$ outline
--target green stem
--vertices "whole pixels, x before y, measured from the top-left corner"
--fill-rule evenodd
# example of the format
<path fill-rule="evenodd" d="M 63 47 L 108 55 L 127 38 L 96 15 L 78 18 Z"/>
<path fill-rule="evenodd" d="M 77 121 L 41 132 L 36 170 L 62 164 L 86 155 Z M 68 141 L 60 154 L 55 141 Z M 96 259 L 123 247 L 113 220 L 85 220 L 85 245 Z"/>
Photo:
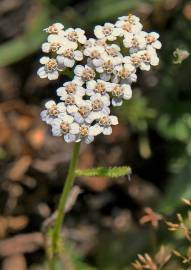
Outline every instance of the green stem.
<path fill-rule="evenodd" d="M 75 178 L 75 171 L 78 160 L 80 147 L 80 141 L 79 143 L 75 143 L 73 150 L 73 152 L 70 164 L 69 169 L 66 180 L 64 186 L 63 191 L 61 195 L 57 212 L 57 218 L 56 216 L 55 226 L 53 230 L 52 239 L 52 252 L 53 256 L 52 260 L 54 261 L 56 256 L 59 254 L 59 240 L 61 232 L 62 226 L 64 220 L 65 214 L 65 208 L 69 194 L 73 185 Z"/>

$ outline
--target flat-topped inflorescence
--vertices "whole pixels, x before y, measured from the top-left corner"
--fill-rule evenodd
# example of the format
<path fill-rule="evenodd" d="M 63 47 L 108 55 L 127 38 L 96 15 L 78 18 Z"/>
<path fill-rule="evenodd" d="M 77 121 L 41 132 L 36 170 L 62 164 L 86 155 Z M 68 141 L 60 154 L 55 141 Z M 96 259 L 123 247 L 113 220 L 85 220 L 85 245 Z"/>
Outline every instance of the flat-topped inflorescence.
<path fill-rule="evenodd" d="M 41 57 L 40 62 L 42 65 L 37 72 L 40 78 L 47 78 L 50 80 L 55 80 L 62 76 L 67 69 L 73 69 L 73 79 L 57 89 L 57 94 L 60 98 L 61 102 L 57 103 L 51 100 L 45 104 L 45 109 L 41 114 L 42 120 L 52 127 L 52 134 L 55 136 L 63 136 L 66 142 L 78 142 L 82 140 L 90 144 L 98 134 L 110 135 L 112 132 L 112 125 L 117 125 L 118 121 L 117 117 L 110 114 L 110 106 L 121 106 L 124 100 L 129 100 L 132 96 L 132 83 L 137 82 L 137 70 L 150 71 L 151 67 L 159 64 L 159 59 L 157 55 L 157 50 L 161 48 L 161 43 L 158 39 L 160 34 L 153 32 L 149 33 L 142 31 L 143 27 L 139 18 L 133 15 L 119 17 L 115 24 L 109 23 L 105 23 L 103 26 L 97 25 L 94 30 L 95 38 L 86 39 L 85 31 L 79 28 L 71 28 L 65 29 L 61 23 L 56 23 L 43 30 L 48 33 L 47 41 L 42 44 L 42 51 L 49 55 Z"/>

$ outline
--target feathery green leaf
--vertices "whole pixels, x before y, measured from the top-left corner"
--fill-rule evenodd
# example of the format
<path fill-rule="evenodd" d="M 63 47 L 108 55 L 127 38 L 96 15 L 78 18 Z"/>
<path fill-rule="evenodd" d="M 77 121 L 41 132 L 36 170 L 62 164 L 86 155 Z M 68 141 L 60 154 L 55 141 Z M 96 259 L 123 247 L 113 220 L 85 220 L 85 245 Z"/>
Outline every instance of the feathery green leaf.
<path fill-rule="evenodd" d="M 115 178 L 127 175 L 130 175 L 131 173 L 132 172 L 130 167 L 126 166 L 121 166 L 119 167 L 108 167 L 110 168 L 104 167 L 100 167 L 88 169 L 80 170 L 76 170 L 76 175 L 79 176 L 100 176 L 112 178 Z"/>

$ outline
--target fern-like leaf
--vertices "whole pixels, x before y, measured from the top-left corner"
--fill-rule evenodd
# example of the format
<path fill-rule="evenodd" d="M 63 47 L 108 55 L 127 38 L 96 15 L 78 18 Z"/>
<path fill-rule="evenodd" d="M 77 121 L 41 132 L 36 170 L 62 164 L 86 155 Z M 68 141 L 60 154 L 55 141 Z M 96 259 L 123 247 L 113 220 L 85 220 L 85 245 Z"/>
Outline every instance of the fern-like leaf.
<path fill-rule="evenodd" d="M 127 175 L 129 176 L 131 173 L 132 172 L 130 167 L 126 166 L 122 166 L 118 167 L 100 167 L 88 169 L 81 170 L 79 169 L 75 172 L 77 176 L 99 176 L 111 178 L 115 178 Z"/>

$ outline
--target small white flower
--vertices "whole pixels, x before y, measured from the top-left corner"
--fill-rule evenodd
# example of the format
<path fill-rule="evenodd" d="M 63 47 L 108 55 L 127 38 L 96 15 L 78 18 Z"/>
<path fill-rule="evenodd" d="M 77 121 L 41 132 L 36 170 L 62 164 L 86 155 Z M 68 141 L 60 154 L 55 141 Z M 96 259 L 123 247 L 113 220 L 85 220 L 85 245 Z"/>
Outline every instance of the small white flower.
<path fill-rule="evenodd" d="M 112 80 L 112 82 L 117 83 L 131 84 L 132 82 L 136 82 L 137 78 L 136 71 L 135 67 L 131 64 L 122 64 L 124 65 L 119 65 L 115 67 L 114 74 L 115 74 Z"/>
<path fill-rule="evenodd" d="M 110 103 L 110 99 L 108 94 L 105 94 L 104 96 L 100 94 L 95 94 L 90 97 L 91 104 L 91 108 L 92 110 L 89 114 L 86 119 L 86 122 L 91 123 L 100 117 L 100 115 L 108 115 L 110 113 L 110 109 L 109 107 Z"/>
<path fill-rule="evenodd" d="M 120 28 L 116 28 L 115 25 L 114 25 L 110 23 L 105 23 L 103 26 L 97 25 L 94 30 L 94 32 L 95 36 L 99 39 L 106 39 L 110 41 L 112 41 L 116 40 L 117 37 L 122 35 L 122 32 Z"/>
<path fill-rule="evenodd" d="M 86 48 L 90 48 L 96 45 L 97 40 L 93 38 L 88 38 L 90 39 L 87 39 L 84 45 L 85 50 Z"/>
<path fill-rule="evenodd" d="M 66 107 L 64 102 L 60 102 L 57 104 L 56 105 L 55 101 L 51 100 L 45 103 L 45 107 L 46 109 L 42 111 L 40 115 L 41 115 L 42 121 L 45 121 L 47 124 L 51 124 L 54 118 L 55 119 L 60 114 L 65 112 L 66 111 Z"/>
<path fill-rule="evenodd" d="M 81 65 L 77 65 L 74 70 L 75 77 L 73 78 L 77 80 L 79 80 L 77 81 L 84 83 L 82 82 L 86 82 L 94 79 L 95 75 L 96 75 L 94 70 L 89 66 L 87 65 L 83 66 Z"/>
<path fill-rule="evenodd" d="M 69 41 L 75 45 L 81 44 L 85 44 L 87 39 L 85 35 L 85 31 L 79 28 L 69 28 L 65 31 L 65 35 Z"/>
<path fill-rule="evenodd" d="M 73 81 L 66 82 L 62 85 L 64 86 L 58 88 L 57 91 L 57 95 L 61 97 L 62 98 L 63 96 L 64 100 L 67 96 L 67 95 L 71 94 L 82 98 L 85 94 L 85 90 L 80 84 L 79 86 L 79 82 L 75 80 L 71 80 Z"/>
<path fill-rule="evenodd" d="M 112 84 L 103 80 L 98 79 L 97 81 L 95 80 L 88 81 L 86 84 L 86 94 L 89 96 L 96 95 L 94 94 L 100 93 L 98 94 L 104 95 L 108 92 L 110 92 L 112 88 Z"/>
<path fill-rule="evenodd" d="M 120 54 L 120 50 L 121 50 L 119 46 L 115 44 L 113 44 L 105 46 L 105 51 L 107 54 L 108 55 L 114 57 L 123 57 L 121 53 Z"/>
<path fill-rule="evenodd" d="M 42 51 L 46 53 L 47 53 L 51 52 L 56 53 L 62 45 L 64 41 L 64 39 L 63 35 L 59 34 L 52 34 L 48 36 L 47 42 L 43 43 L 42 46 Z"/>
<path fill-rule="evenodd" d="M 143 27 L 144 26 L 140 23 L 140 19 L 137 17 L 133 15 L 129 15 L 127 16 L 123 16 L 118 18 L 118 20 L 115 24 L 116 27 L 122 29 L 123 33 L 124 34 L 128 32 L 135 33 L 137 33 L 141 31 Z"/>
<path fill-rule="evenodd" d="M 101 96 L 100 94 L 96 94 L 92 96 L 91 95 L 90 100 L 82 100 L 79 102 L 78 103 L 78 111 L 73 114 L 76 122 L 81 124 L 83 123 L 90 124 L 94 121 L 100 118 L 101 115 L 108 115 L 110 112 L 109 106 L 110 104 L 110 99 L 108 94 L 104 95 L 106 96 Z"/>
<path fill-rule="evenodd" d="M 155 32 L 150 32 L 152 33 L 146 33 L 145 37 L 147 44 L 151 46 L 155 49 L 160 49 L 162 46 L 161 42 L 158 40 L 159 36 L 159 34 Z"/>
<path fill-rule="evenodd" d="M 62 55 L 58 55 L 57 58 L 56 58 L 59 65 L 59 67 L 67 67 L 72 68 L 74 65 L 76 61 L 82 61 L 83 59 L 83 55 L 81 51 L 72 49 L 73 48 L 64 49 L 66 48 L 62 47 L 59 50 L 59 54 L 61 54 Z"/>
<path fill-rule="evenodd" d="M 142 31 L 140 32 L 135 34 L 131 33 L 125 33 L 123 43 L 126 48 L 129 48 L 130 53 L 133 53 L 140 50 L 145 49 L 146 45 L 145 34 L 146 33 Z"/>
<path fill-rule="evenodd" d="M 67 112 L 72 114 L 78 111 L 78 105 L 83 101 L 83 97 L 85 94 L 85 90 L 82 86 L 78 84 L 78 81 L 74 80 L 73 81 L 64 83 L 63 85 L 64 86 L 57 89 L 57 95 L 61 97 L 59 98 L 65 102 Z"/>
<path fill-rule="evenodd" d="M 96 123 L 92 129 L 93 129 L 95 134 L 98 135 L 101 133 L 103 133 L 105 135 L 110 135 L 112 133 L 112 129 L 111 125 L 117 125 L 118 123 L 118 119 L 117 117 L 112 115 L 108 116 L 106 115 L 102 115 L 104 116 L 101 116 L 97 124 Z"/>
<path fill-rule="evenodd" d="M 66 36 L 62 36 L 62 46 L 58 49 L 57 54 L 61 54 L 68 49 L 70 49 L 77 50 L 79 46 L 77 45 L 80 45 L 76 42 L 74 42 L 68 39 Z"/>
<path fill-rule="evenodd" d="M 64 25 L 60 23 L 55 23 L 53 24 L 47 28 L 46 28 L 43 30 L 50 34 L 57 34 L 62 32 L 63 33 L 64 33 L 63 28 L 64 30 Z"/>
<path fill-rule="evenodd" d="M 141 58 L 140 53 L 133 53 L 135 54 L 131 54 L 131 56 L 125 56 L 123 59 L 123 63 L 132 65 L 136 68 L 139 67 L 142 61 Z"/>
<path fill-rule="evenodd" d="M 112 98 L 113 96 L 112 101 L 112 105 L 115 106 L 121 106 L 123 102 L 123 98 L 125 100 L 129 100 L 132 96 L 132 90 L 130 85 L 128 84 L 113 84 L 113 86 L 111 90 Z"/>
<path fill-rule="evenodd" d="M 85 48 L 83 52 L 85 56 L 87 56 L 93 59 L 96 58 L 100 58 L 102 53 L 104 53 L 105 49 L 104 51 L 104 47 L 96 45 L 91 45 L 93 46 L 87 47 Z"/>
<path fill-rule="evenodd" d="M 74 142 L 76 139 L 76 134 L 80 133 L 79 132 L 79 126 L 78 124 L 74 122 L 74 118 L 71 116 L 67 114 L 60 114 L 57 118 L 53 120 L 52 125 L 52 132 L 53 136 L 64 136 L 64 140 L 68 143 L 70 142 Z"/>
<path fill-rule="evenodd" d="M 102 55 L 101 59 L 100 59 L 95 62 L 94 63 L 96 67 L 96 70 L 99 74 L 100 72 L 100 78 L 105 81 L 109 81 L 111 79 L 111 75 L 113 74 L 115 67 L 122 63 L 123 58 L 119 57 L 114 57 L 110 56 L 103 54 L 105 55 Z"/>
<path fill-rule="evenodd" d="M 76 112 L 77 112 L 78 108 L 77 106 L 82 102 L 82 96 L 78 95 L 80 96 L 73 94 L 67 94 L 65 90 L 61 87 L 62 88 L 58 88 L 57 91 L 58 95 L 62 97 L 59 99 L 63 100 L 66 106 L 66 109 L 68 113 L 72 114 Z"/>
<path fill-rule="evenodd" d="M 80 127 L 79 133 L 78 133 L 77 137 L 76 142 L 78 142 L 82 140 L 87 144 L 89 144 L 94 140 L 94 136 L 98 135 L 94 127 L 95 126 L 91 126 L 86 124 L 82 124 Z"/>
<path fill-rule="evenodd" d="M 90 100 L 82 100 L 78 102 L 77 110 L 73 115 L 76 122 L 80 124 L 87 123 L 93 122 L 91 120 L 89 121 L 88 117 L 91 111 L 91 104 Z"/>
<path fill-rule="evenodd" d="M 83 52 L 85 56 L 86 56 L 90 57 L 88 58 L 88 62 L 92 61 L 92 62 L 94 66 L 94 61 L 96 64 L 96 60 L 100 59 L 101 57 L 105 52 L 105 50 L 103 46 L 98 45 L 94 45 L 90 47 L 86 47 Z"/>
<path fill-rule="evenodd" d="M 137 53 L 137 55 L 141 60 L 140 64 L 139 65 L 140 69 L 142 70 L 149 71 L 152 65 L 153 66 L 157 66 L 159 63 L 159 59 L 158 57 L 155 49 L 152 49 L 154 48 L 150 46 L 145 50 L 141 51 Z"/>
<path fill-rule="evenodd" d="M 126 16 L 124 16 L 118 17 L 118 20 L 123 21 L 127 21 L 131 23 L 136 23 L 140 22 L 140 18 L 134 15 L 130 14 Z"/>
<path fill-rule="evenodd" d="M 54 80 L 58 79 L 59 75 L 58 68 L 58 64 L 56 60 L 57 59 L 47 57 L 43 57 L 40 59 L 40 63 L 44 65 L 38 69 L 37 74 L 38 74 L 40 78 L 48 78 L 50 80 Z"/>

